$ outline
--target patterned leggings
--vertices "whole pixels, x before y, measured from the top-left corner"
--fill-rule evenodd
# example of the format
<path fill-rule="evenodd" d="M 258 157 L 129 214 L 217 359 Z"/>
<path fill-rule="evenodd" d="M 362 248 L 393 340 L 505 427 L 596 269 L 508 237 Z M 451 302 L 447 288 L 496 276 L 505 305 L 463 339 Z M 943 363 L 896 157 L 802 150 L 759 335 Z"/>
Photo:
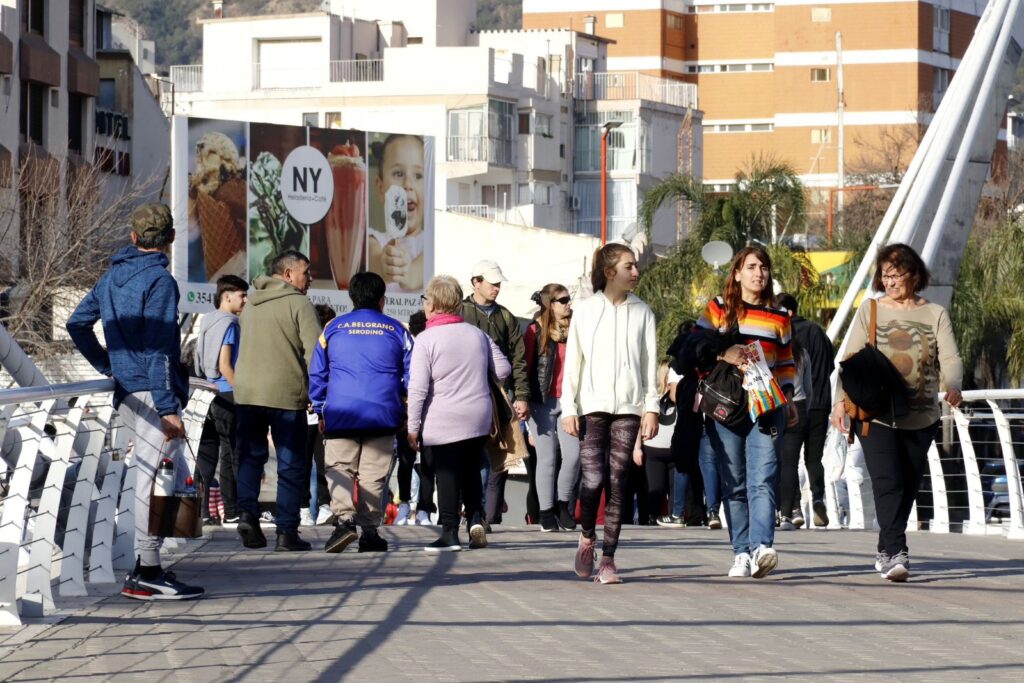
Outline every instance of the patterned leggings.
<path fill-rule="evenodd" d="M 640 417 L 632 415 L 611 415 L 604 412 L 584 415 L 581 422 L 582 440 L 580 451 L 582 474 L 580 497 L 583 536 L 596 539 L 595 527 L 601 495 L 607 486 L 604 535 L 602 552 L 604 556 L 613 557 L 617 548 L 623 511 L 624 493 L 630 462 L 640 425 Z"/>

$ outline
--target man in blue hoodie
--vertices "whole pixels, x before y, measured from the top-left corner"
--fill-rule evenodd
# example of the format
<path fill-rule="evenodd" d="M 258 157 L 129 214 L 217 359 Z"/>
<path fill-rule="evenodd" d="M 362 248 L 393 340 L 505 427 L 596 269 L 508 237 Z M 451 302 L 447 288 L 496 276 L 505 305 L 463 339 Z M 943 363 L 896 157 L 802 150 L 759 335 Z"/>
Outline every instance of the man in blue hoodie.
<path fill-rule="evenodd" d="M 362 272 L 351 278 L 349 290 L 354 310 L 329 322 L 315 347 L 310 367 L 309 399 L 320 418 L 320 428 L 325 437 L 326 474 L 332 497 L 332 512 L 339 521 L 325 548 L 328 553 L 341 553 L 357 536 L 357 526 L 362 528 L 358 552 L 384 552 L 389 545 L 378 533 L 382 515 L 382 497 L 393 457 L 395 436 L 405 419 L 404 399 L 408 382 L 413 338 L 400 322 L 383 314 L 386 288 L 384 280 L 376 273 Z M 357 481 L 358 485 L 358 511 L 352 496 Z"/>
<path fill-rule="evenodd" d="M 135 568 L 125 579 L 121 595 L 139 600 L 179 600 L 199 598 L 205 590 L 179 582 L 173 573 L 162 570 L 159 553 L 164 539 L 148 535 L 150 494 L 157 466 L 164 453 L 178 464 L 184 461 L 179 455 L 185 433 L 180 411 L 188 402 L 188 379 L 180 364 L 180 335 L 177 322 L 178 286 L 168 270 L 168 254 L 175 235 L 171 213 L 166 205 L 153 203 L 136 208 L 132 216 L 131 246 L 124 247 L 111 258 L 111 266 L 68 319 L 67 330 L 78 349 L 98 372 L 114 379 L 114 404 L 126 428 L 132 433 L 134 465 L 136 469 L 135 502 Z M 107 346 L 104 350 L 94 331 L 95 322 L 101 321 Z"/>

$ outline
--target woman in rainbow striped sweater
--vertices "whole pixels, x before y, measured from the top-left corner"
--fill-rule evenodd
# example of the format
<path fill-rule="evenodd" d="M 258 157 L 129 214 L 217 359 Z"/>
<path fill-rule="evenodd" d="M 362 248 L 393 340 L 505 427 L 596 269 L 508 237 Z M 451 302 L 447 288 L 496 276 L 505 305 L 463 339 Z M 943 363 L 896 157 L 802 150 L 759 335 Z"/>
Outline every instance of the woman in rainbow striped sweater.
<path fill-rule="evenodd" d="M 709 440 L 716 454 L 722 479 L 723 496 L 730 537 L 735 556 L 729 576 L 763 578 L 777 566 L 778 558 L 773 546 L 775 526 L 775 485 L 778 457 L 785 425 L 796 423 L 797 416 L 792 399 L 796 369 L 791 347 L 791 326 L 789 312 L 775 307 L 770 258 L 760 247 L 746 247 L 739 252 L 732 263 L 722 296 L 711 300 L 697 326 L 726 335 L 731 333 L 730 344 L 717 359 L 742 367 L 747 361 L 745 345 L 755 341 L 760 342 L 767 363 L 787 398 L 786 407 L 764 414 L 755 424 L 748 416 L 737 426 L 729 427 L 707 418 L 706 427 Z"/>

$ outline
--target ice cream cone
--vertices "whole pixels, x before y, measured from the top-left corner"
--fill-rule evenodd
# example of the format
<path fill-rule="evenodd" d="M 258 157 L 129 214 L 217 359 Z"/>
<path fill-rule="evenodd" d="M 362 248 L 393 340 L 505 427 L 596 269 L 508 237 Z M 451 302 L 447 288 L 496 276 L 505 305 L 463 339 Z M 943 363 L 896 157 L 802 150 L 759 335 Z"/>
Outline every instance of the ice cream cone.
<path fill-rule="evenodd" d="M 216 199 L 202 192 L 198 192 L 196 196 L 207 278 L 212 281 L 214 277 L 235 254 L 244 249 L 244 232 L 241 228 L 244 222 L 235 219 L 228 203 Z M 239 216 L 244 217 L 244 212 Z M 244 183 L 239 181 L 244 187 Z"/>

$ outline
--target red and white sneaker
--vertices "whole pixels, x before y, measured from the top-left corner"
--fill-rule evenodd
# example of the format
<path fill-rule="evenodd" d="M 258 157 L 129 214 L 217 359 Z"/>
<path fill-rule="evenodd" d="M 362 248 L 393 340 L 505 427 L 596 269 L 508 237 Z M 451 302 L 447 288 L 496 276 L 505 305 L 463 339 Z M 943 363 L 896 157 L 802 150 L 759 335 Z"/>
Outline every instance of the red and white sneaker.
<path fill-rule="evenodd" d="M 137 572 L 133 572 L 126 577 L 122 590 L 121 595 L 128 598 L 146 601 L 167 600 L 187 600 L 201 598 L 205 592 L 203 588 L 185 584 L 176 580 L 174 572 L 164 571 L 158 578 L 150 580 L 142 578 Z"/>

